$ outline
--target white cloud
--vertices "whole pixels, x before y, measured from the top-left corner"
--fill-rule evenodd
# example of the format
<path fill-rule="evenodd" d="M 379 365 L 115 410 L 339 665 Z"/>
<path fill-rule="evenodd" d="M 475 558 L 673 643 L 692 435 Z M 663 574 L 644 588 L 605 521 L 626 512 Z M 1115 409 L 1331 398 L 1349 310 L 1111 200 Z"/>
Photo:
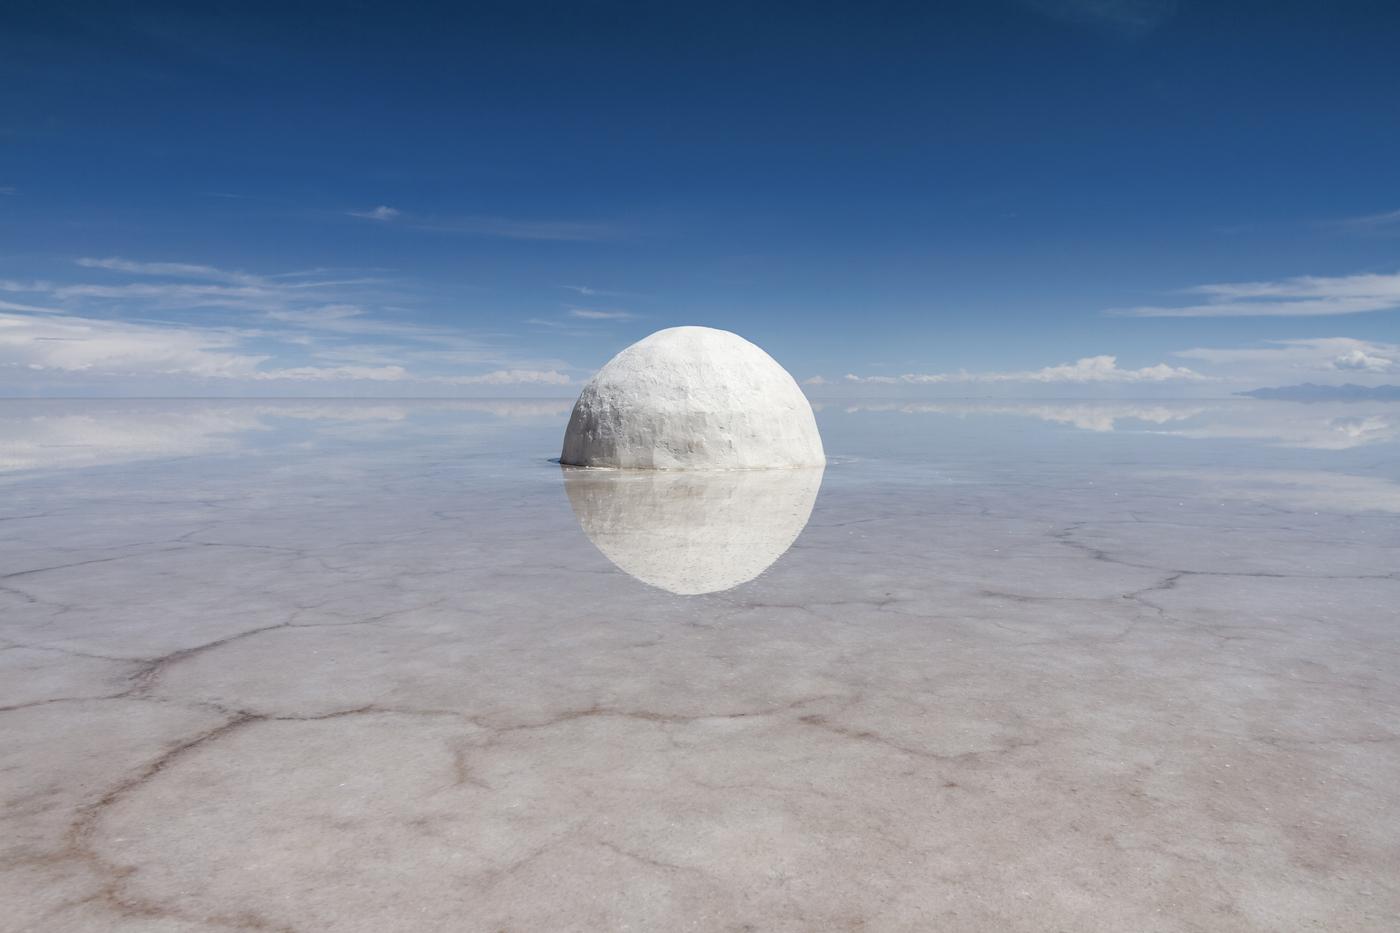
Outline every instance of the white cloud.
<path fill-rule="evenodd" d="M 812 386 L 824 386 L 829 384 L 829 381 L 824 377 L 820 375 L 816 375 L 804 380 L 802 384 Z"/>
<path fill-rule="evenodd" d="M 1246 439 L 1287 447 L 1341 450 L 1400 440 L 1400 409 L 1387 402 L 1302 403 L 1233 398 L 1227 400 L 1161 401 L 1047 402 L 1027 400 L 855 403 L 843 407 L 849 413 L 873 411 L 912 414 L 944 414 L 963 418 L 996 415 L 1024 416 L 1095 432 L 1136 431 L 1199 439 Z"/>
<path fill-rule="evenodd" d="M 572 381 L 566 374 L 552 370 L 546 371 L 524 370 L 499 370 L 479 375 L 444 377 L 436 381 L 454 385 L 568 385 Z"/>
<path fill-rule="evenodd" d="M 446 336 L 439 331 L 408 322 L 376 318 L 365 309 L 356 305 L 341 303 L 268 311 L 266 316 L 272 320 L 315 331 L 349 335 L 375 335 L 394 336 L 434 341 Z"/>
<path fill-rule="evenodd" d="M 1330 226 L 1348 229 L 1356 231 L 1377 231 L 1391 226 L 1400 225 L 1400 209 L 1349 218 L 1331 223 Z"/>
<path fill-rule="evenodd" d="M 344 287 L 373 285 L 384 281 L 376 278 L 325 279 L 320 269 L 267 276 L 184 262 L 140 262 L 117 258 L 80 258 L 74 261 L 78 267 L 143 278 L 136 282 L 69 283 L 0 281 L 0 291 L 40 293 L 73 305 L 92 301 L 137 304 L 144 310 L 177 310 L 195 308 L 221 308 L 233 310 L 272 312 L 316 306 L 334 301 Z"/>
<path fill-rule="evenodd" d="M 568 384 L 567 363 L 518 356 L 453 329 L 406 320 L 402 304 L 412 296 L 385 290 L 383 280 L 358 278 L 326 280 L 324 269 L 266 276 L 184 262 L 140 262 L 117 258 L 85 258 L 75 262 L 79 268 L 141 279 L 103 283 L 0 280 L 0 293 L 12 293 L 25 301 L 0 301 L 0 378 L 32 388 L 98 381 L 141 385 L 144 391 L 191 380 L 240 380 L 250 385 L 282 382 L 415 383 L 422 385 Z M 465 367 L 490 370 L 480 375 L 460 375 Z M 31 303 L 38 295 L 46 304 Z"/>
<path fill-rule="evenodd" d="M 1171 355 L 1207 365 L 1191 368 L 1164 363 L 1140 368 L 1122 368 L 1114 355 L 1084 357 L 1072 363 L 1020 371 L 966 371 L 888 375 L 845 375 L 847 384 L 887 386 L 980 385 L 1019 384 L 1024 386 L 1062 384 L 1106 386 L 1159 386 L 1177 391 L 1189 386 L 1197 387 L 1197 393 L 1208 387 L 1218 393 L 1222 385 L 1244 388 L 1282 385 L 1306 381 L 1327 384 L 1354 382 L 1373 385 L 1400 374 L 1400 345 L 1342 337 L 1273 340 L 1257 346 L 1224 348 L 1200 347 L 1177 351 Z"/>
<path fill-rule="evenodd" d="M 1138 369 L 1119 368 L 1115 355 L 1102 355 L 1082 358 L 1073 363 L 1047 367 L 1038 370 L 969 372 L 965 370 L 954 372 L 923 374 L 914 373 L 897 376 L 862 376 L 851 374 L 844 376 L 847 382 L 869 384 L 901 384 L 996 383 L 1018 382 L 1033 383 L 1159 383 L 1169 381 L 1205 381 L 1208 377 L 1184 367 L 1173 367 L 1164 363 Z"/>
<path fill-rule="evenodd" d="M 80 258 L 74 261 L 80 267 L 106 270 L 130 274 L 225 281 L 249 284 L 266 284 L 265 278 L 240 272 L 232 272 L 205 265 L 168 262 L 138 262 L 114 258 Z"/>
<path fill-rule="evenodd" d="M 947 403 L 922 402 L 848 405 L 843 409 L 849 413 L 872 411 L 894 411 L 906 414 L 947 414 L 959 417 L 974 417 L 990 415 L 1007 415 L 1033 417 L 1044 421 L 1072 425 L 1080 429 L 1103 433 L 1119 430 L 1119 422 L 1141 422 L 1157 425 L 1190 419 L 1207 410 L 1203 406 L 1172 401 L 1150 404 L 1135 402 L 1040 402 L 1018 401 L 997 402 L 963 401 Z"/>
<path fill-rule="evenodd" d="M 49 283 L 36 281 L 32 282 L 23 282 L 15 280 L 5 279 L 0 279 L 0 291 L 13 293 L 20 292 L 37 292 L 46 290 L 50 287 Z"/>
<path fill-rule="evenodd" d="M 17 189 L 13 186 L 0 186 L 0 196 L 7 196 L 17 194 Z"/>
<path fill-rule="evenodd" d="M 1341 354 L 1332 361 L 1332 366 L 1337 369 L 1373 372 L 1387 372 L 1392 370 L 1396 362 L 1390 358 L 1372 355 L 1362 350 L 1352 350 Z"/>
<path fill-rule="evenodd" d="M 532 221 L 484 216 L 471 216 L 458 218 L 416 220 L 410 226 L 426 231 L 511 239 L 553 241 L 594 241 L 616 238 L 620 233 L 619 228 L 607 223 L 552 220 L 538 220 Z"/>
<path fill-rule="evenodd" d="M 584 296 L 593 297 L 639 297 L 634 293 L 601 289 L 585 285 L 576 285 L 566 284 L 558 287 L 572 291 Z"/>
<path fill-rule="evenodd" d="M 175 375 L 205 378 L 265 380 L 357 380 L 398 381 L 409 376 L 401 366 L 263 367 L 268 356 L 235 352 L 241 341 L 238 335 L 229 331 L 141 324 L 65 316 L 28 317 L 0 313 L 0 366 L 100 376 L 127 375 Z"/>
<path fill-rule="evenodd" d="M 1394 310 L 1400 307 L 1400 273 L 1390 274 L 1363 274 L 1335 277 L 1306 276 L 1273 281 L 1207 284 L 1188 289 L 1188 293 L 1205 296 L 1205 303 L 1159 306 L 1143 306 L 1111 310 L 1107 313 L 1121 316 L 1156 317 L 1326 316 Z"/>
<path fill-rule="evenodd" d="M 401 215 L 402 211 L 386 205 L 380 205 L 368 211 L 347 211 L 350 216 L 381 221 L 393 220 Z"/>
<path fill-rule="evenodd" d="M 396 365 L 376 367 L 354 366 L 320 367 L 294 367 L 259 371 L 255 374 L 256 378 L 264 380 L 316 380 L 320 381 L 341 380 L 398 381 L 409 378 L 408 370 Z"/>
<path fill-rule="evenodd" d="M 1268 341 L 1265 347 L 1229 348 L 1194 348 L 1177 352 L 1174 356 L 1232 367 L 1238 379 L 1259 378 L 1284 379 L 1340 373 L 1357 374 L 1380 374 L 1400 372 L 1400 344 L 1380 343 L 1342 337 L 1293 339 Z"/>
<path fill-rule="evenodd" d="M 91 299 L 132 302 L 140 302 L 145 308 L 223 308 L 249 310 L 269 310 L 282 304 L 284 299 L 273 290 L 261 287 L 217 284 L 153 283 L 132 283 L 107 285 L 87 284 L 60 285 L 49 288 L 48 292 L 60 301 Z"/>
<path fill-rule="evenodd" d="M 211 330 L 164 327 L 59 315 L 36 317 L 0 313 L 0 366 L 73 373 L 114 374 L 176 374 L 206 377 L 256 378 L 258 365 L 267 357 L 233 352 L 239 341 L 233 334 Z"/>
<path fill-rule="evenodd" d="M 431 232 L 510 239 L 564 241 L 590 241 L 614 238 L 619 232 L 615 226 L 605 223 L 555 220 L 525 220 L 479 215 L 452 217 L 436 217 L 413 214 L 385 205 L 381 205 L 369 210 L 353 210 L 345 212 L 348 216 L 382 222 L 393 222 L 399 226 Z M 581 294 L 607 294 L 600 292 L 577 287 Z"/>
<path fill-rule="evenodd" d="M 621 310 L 606 310 L 576 307 L 572 307 L 567 311 L 570 317 L 588 320 L 628 320 L 635 316 L 629 312 Z"/>
<path fill-rule="evenodd" d="M 1194 362 L 1191 368 L 1164 363 L 1140 368 L 1122 368 L 1114 356 L 1105 355 L 1082 358 L 1073 363 L 1023 371 L 965 371 L 892 375 L 846 375 L 845 382 L 858 385 L 911 386 L 1020 384 L 1026 386 L 1060 384 L 1110 386 L 1171 387 L 1174 392 L 1189 386 L 1219 390 L 1219 386 L 1253 388 L 1311 382 L 1334 385 L 1349 381 L 1375 385 L 1400 374 L 1400 344 L 1339 337 L 1272 340 L 1256 346 L 1215 348 L 1199 347 L 1176 351 L 1171 355 Z"/>
<path fill-rule="evenodd" d="M 219 330 L 140 324 L 64 316 L 32 317 L 0 314 L 0 367 L 105 377 L 122 375 L 167 376 L 263 381 L 364 381 L 384 382 L 417 381 L 449 385 L 570 384 L 569 376 L 557 371 L 501 370 L 470 376 L 415 375 L 401 365 L 267 366 L 270 356 L 235 352 L 241 341 L 239 334 Z"/>
<path fill-rule="evenodd" d="M 58 309 L 47 307 L 37 306 L 0 300 L 0 310 L 41 313 L 60 313 Z"/>

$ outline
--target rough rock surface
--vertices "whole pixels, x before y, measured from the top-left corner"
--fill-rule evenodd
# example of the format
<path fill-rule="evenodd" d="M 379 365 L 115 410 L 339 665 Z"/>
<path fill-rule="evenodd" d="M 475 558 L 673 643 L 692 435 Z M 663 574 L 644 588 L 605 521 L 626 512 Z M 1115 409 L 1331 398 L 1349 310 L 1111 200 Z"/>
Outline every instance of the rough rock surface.
<path fill-rule="evenodd" d="M 634 469 L 753 469 L 819 466 L 826 462 L 811 406 L 792 377 L 761 348 L 731 332 L 689 325 L 658 331 L 621 351 L 586 384 L 574 408 L 565 434 L 561 462 L 568 465 Z"/>

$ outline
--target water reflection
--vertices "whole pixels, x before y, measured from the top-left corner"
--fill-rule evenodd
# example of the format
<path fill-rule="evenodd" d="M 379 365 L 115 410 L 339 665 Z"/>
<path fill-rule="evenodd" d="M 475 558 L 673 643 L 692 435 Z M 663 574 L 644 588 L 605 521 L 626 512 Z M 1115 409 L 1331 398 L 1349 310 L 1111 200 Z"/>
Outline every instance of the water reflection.
<path fill-rule="evenodd" d="M 909 402 L 861 403 L 848 404 L 842 408 L 848 414 L 863 412 L 898 412 L 906 414 L 943 414 L 961 418 L 994 415 L 1005 415 L 1033 417 L 1043 421 L 1071 425 L 1080 429 L 1098 432 L 1111 432 L 1119 429 L 1120 423 L 1141 422 L 1156 425 L 1193 418 L 1208 410 L 1202 405 L 1168 401 L 1159 403 L 1110 403 L 979 402 L 959 402 L 949 403 L 914 401 Z"/>
<path fill-rule="evenodd" d="M 402 443 L 429 435 L 459 443 L 468 433 L 482 431 L 506 437 L 538 430 L 550 438 L 539 447 L 532 436 L 530 457 L 553 449 L 574 402 L 571 398 L 498 400 L 0 400 L 0 474 L 92 467 L 178 458 L 232 455 L 267 448 L 289 449 L 295 444 L 357 443 L 369 450 L 376 441 Z M 1197 441 L 1238 440 L 1261 446 L 1342 452 L 1400 443 L 1400 401 L 1301 402 L 1236 398 L 1210 400 L 1095 401 L 925 400 L 830 402 L 816 405 L 839 447 L 840 421 L 866 417 L 873 422 L 884 413 L 952 422 L 975 422 L 1020 417 L 1101 435 L 1116 433 L 1178 437 Z"/>
<path fill-rule="evenodd" d="M 394 432 L 415 416 L 479 414 L 511 422 L 565 417 L 573 405 L 570 399 L 531 399 L 527 400 L 356 401 L 344 400 L 285 401 L 281 400 L 0 400 L 0 472 L 88 467 L 168 458 L 212 455 L 242 450 L 258 437 L 272 431 L 280 421 L 300 422 L 311 430 L 326 433 L 354 428 L 362 437 L 371 426 Z"/>
<path fill-rule="evenodd" d="M 1027 417 L 1098 433 L 1136 431 L 1199 439 L 1240 439 L 1280 446 L 1325 450 L 1343 450 L 1400 440 L 1400 404 L 1382 401 L 1306 402 L 1242 399 L 1186 401 L 1168 400 L 1145 402 L 1040 402 L 1026 401 L 936 402 L 928 401 L 851 403 L 840 406 L 845 413 L 881 412 L 946 415 L 962 418 L 993 416 Z"/>
<path fill-rule="evenodd" d="M 582 528 L 595 546 L 617 567 L 642 582 L 683 596 L 724 591 L 756 578 L 788 550 L 808 522 L 824 473 L 824 468 L 720 472 L 607 471 L 564 468 L 565 491 Z"/>

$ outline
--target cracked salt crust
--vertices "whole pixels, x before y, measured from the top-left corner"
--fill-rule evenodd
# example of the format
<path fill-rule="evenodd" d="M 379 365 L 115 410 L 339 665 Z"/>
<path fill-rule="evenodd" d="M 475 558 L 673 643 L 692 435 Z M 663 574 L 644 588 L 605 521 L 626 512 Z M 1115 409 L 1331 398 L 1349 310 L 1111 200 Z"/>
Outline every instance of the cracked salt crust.
<path fill-rule="evenodd" d="M 1309 493 L 1269 504 L 1222 497 L 1193 477 L 1126 471 L 1087 441 L 1072 469 L 1030 456 L 974 463 L 987 439 L 888 468 L 878 452 L 830 472 L 805 528 L 763 574 L 717 593 L 681 598 L 636 579 L 589 543 L 556 468 L 539 453 L 559 427 L 502 427 L 465 445 L 454 413 L 373 439 L 31 476 L 7 484 L 0 567 L 0 929 L 158 933 L 681 929 L 1071 931 L 1382 931 L 1400 927 L 1400 736 L 1399 527 L 1393 514 Z M 601 525 L 645 554 L 667 521 Z M 703 525 L 705 493 L 679 493 Z"/>

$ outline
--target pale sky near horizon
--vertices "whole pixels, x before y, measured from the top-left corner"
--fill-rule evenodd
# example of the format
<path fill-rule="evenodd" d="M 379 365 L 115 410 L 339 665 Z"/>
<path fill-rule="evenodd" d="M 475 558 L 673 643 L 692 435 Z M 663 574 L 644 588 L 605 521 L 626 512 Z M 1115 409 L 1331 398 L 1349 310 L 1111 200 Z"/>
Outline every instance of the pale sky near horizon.
<path fill-rule="evenodd" d="M 1298 383 L 1400 384 L 1400 7 L 1387 2 L 1205 2 L 1201 0 L 995 0 L 937 3 L 676 4 L 587 2 L 127 4 L 13 0 L 0 3 L 0 395 L 568 396 L 618 349 L 660 327 L 697 323 L 734 330 L 765 347 L 817 396 L 1192 397 Z"/>

